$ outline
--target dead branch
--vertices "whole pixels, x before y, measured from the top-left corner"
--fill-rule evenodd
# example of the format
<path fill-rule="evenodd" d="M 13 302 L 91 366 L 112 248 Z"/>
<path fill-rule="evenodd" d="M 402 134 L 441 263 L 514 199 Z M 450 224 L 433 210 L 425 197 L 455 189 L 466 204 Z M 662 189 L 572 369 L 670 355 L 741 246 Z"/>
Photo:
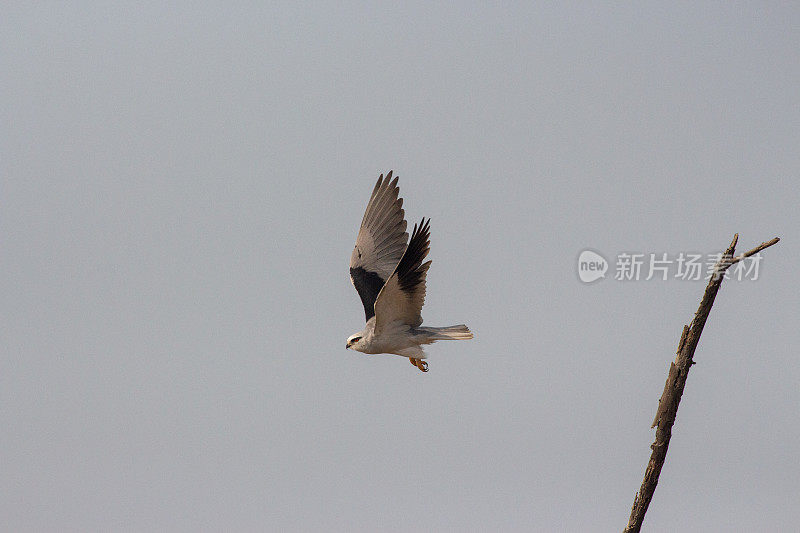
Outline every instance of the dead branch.
<path fill-rule="evenodd" d="M 737 257 L 732 256 L 739 238 L 737 233 L 728 248 L 714 267 L 714 272 L 706 288 L 698 309 L 690 325 L 685 325 L 679 342 L 675 361 L 671 363 L 667 379 L 659 403 L 655 418 L 651 427 L 656 427 L 656 437 L 651 447 L 652 453 L 647 466 L 643 482 L 635 498 L 628 524 L 624 532 L 639 532 L 646 512 L 653 496 L 666 455 L 679 404 L 690 368 L 694 364 L 693 359 L 694 353 L 718 291 L 724 278 L 724 273 L 729 267 L 745 258 L 755 254 L 779 241 L 777 237 Z"/>

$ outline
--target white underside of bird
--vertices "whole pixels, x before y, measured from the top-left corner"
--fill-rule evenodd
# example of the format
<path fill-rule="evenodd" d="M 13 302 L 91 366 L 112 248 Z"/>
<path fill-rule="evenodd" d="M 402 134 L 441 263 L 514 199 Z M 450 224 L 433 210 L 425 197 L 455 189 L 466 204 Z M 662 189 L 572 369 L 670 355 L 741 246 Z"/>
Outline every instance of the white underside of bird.
<path fill-rule="evenodd" d="M 390 171 L 386 176 L 380 176 L 370 197 L 351 258 L 350 267 L 351 280 L 363 302 L 367 322 L 363 330 L 350 336 L 347 341 L 347 347 L 368 354 L 394 354 L 406 357 L 420 370 L 427 371 L 426 354 L 421 346 L 440 340 L 465 340 L 474 337 L 466 325 L 459 325 L 439 328 L 422 326 L 421 309 L 424 304 L 426 288 L 426 277 L 431 261 L 423 262 L 429 251 L 429 220 L 414 226 L 410 242 L 406 245 L 408 237 L 397 180 Z"/>

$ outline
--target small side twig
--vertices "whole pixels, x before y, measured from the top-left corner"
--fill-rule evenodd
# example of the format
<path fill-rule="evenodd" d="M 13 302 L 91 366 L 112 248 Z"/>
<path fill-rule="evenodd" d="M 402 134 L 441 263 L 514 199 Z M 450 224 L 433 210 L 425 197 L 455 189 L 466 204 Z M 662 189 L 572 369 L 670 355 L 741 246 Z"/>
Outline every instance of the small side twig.
<path fill-rule="evenodd" d="M 753 249 L 738 256 L 734 257 L 726 264 L 722 270 L 724 270 L 736 263 L 761 251 L 766 248 L 775 244 L 780 240 L 777 236 L 769 241 L 763 243 Z M 738 239 L 738 234 L 736 236 Z"/>
<path fill-rule="evenodd" d="M 679 404 L 690 368 L 694 364 L 693 357 L 701 334 L 723 279 L 723 273 L 732 265 L 780 241 L 777 237 L 760 245 L 753 249 L 738 256 L 732 256 L 739 238 L 737 233 L 728 248 L 717 263 L 702 298 L 698 309 L 690 325 L 685 325 L 679 342 L 675 361 L 671 363 L 666 383 L 660 399 L 656 415 L 651 427 L 656 427 L 656 437 L 651 447 L 652 451 L 641 487 L 636 495 L 625 532 L 639 532 L 646 512 L 651 501 L 665 460 Z"/>

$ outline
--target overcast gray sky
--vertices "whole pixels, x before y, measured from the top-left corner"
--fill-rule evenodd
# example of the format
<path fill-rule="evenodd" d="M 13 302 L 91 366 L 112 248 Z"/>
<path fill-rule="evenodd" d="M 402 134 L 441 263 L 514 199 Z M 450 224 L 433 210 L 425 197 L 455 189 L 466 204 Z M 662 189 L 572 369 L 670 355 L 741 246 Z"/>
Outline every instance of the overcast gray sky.
<path fill-rule="evenodd" d="M 619 253 L 719 253 L 739 231 L 741 252 L 777 235 L 783 242 L 764 252 L 758 279 L 724 283 L 700 343 L 662 476 L 644 526 L 649 531 L 788 531 L 800 524 L 800 356 L 797 230 L 800 226 L 800 9 L 786 4 L 563 4 L 554 5 L 387 3 L 247 4 L 17 3 L 1 9 L 0 340 L 0 529 L 14 531 L 388 530 L 619 531 L 624 527 L 650 451 L 652 419 L 681 330 L 697 308 L 705 281 L 615 281 L 613 263 Z M 425 324 L 467 323 L 476 339 L 430 346 L 430 372 L 424 375 L 398 356 L 369 356 L 344 350 L 345 339 L 363 327 L 363 309 L 348 277 L 348 261 L 363 211 L 379 172 L 397 172 L 409 223 L 430 215 L 433 236 Z M 607 278 L 587 285 L 577 279 L 577 256 L 588 247 L 612 262 Z"/>

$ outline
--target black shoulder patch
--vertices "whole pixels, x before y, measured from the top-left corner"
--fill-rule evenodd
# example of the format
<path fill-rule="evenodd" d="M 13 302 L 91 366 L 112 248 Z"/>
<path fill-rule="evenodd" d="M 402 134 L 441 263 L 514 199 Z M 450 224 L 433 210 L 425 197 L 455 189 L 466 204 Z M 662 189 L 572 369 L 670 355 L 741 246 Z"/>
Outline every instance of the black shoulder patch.
<path fill-rule="evenodd" d="M 362 301 L 365 310 L 366 322 L 375 316 L 374 305 L 378 295 L 385 282 L 377 273 L 367 271 L 360 266 L 355 268 L 350 268 L 350 274 L 352 282 L 356 289 Z"/>

